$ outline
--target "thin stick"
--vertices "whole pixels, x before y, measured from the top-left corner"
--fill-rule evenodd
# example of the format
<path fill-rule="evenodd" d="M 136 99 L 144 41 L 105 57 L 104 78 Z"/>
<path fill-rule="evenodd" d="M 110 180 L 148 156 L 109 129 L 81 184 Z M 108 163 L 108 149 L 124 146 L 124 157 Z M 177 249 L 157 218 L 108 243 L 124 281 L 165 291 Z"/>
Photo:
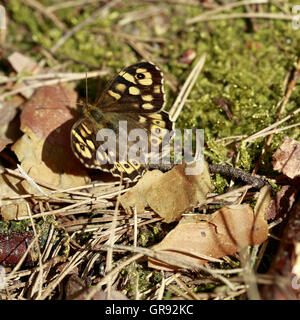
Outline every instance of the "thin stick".
<path fill-rule="evenodd" d="M 253 140 L 270 135 L 272 135 L 280 132 L 283 131 L 299 126 L 300 126 L 300 122 L 293 124 L 288 126 L 276 129 L 271 130 L 267 132 L 265 132 L 259 135 L 257 135 L 253 138 L 252 139 L 248 139 L 248 142 L 252 140 Z"/>
<path fill-rule="evenodd" d="M 90 78 L 93 77 L 102 76 L 107 74 L 109 72 L 100 70 L 101 71 L 94 71 L 86 73 L 77 73 L 73 74 L 73 77 L 69 77 L 60 79 L 54 79 L 43 81 L 26 86 L 23 86 L 14 90 L 5 93 L 0 96 L 0 101 L 2 101 L 6 98 L 14 95 L 20 93 L 29 89 L 33 89 L 45 86 L 49 86 L 61 83 L 67 82 L 84 79 L 86 77 Z"/>
<path fill-rule="evenodd" d="M 82 76 L 83 73 L 78 73 L 58 72 L 52 72 L 54 73 L 38 74 L 31 76 L 21 76 L 5 77 L 1 76 L 0 79 L 0 84 L 10 82 L 14 82 L 19 80 L 30 81 L 43 80 L 48 79 L 46 80 L 53 79 L 62 79 L 66 78 L 75 79 L 73 78 L 79 75 Z M 103 74 L 98 75 L 103 76 L 109 73 L 109 70 L 102 70 Z M 99 71 L 94 71 L 97 72 Z"/>
<path fill-rule="evenodd" d="M 119 207 L 121 191 L 122 189 L 122 177 L 121 175 L 120 182 L 120 187 L 118 195 L 116 204 L 113 218 L 110 230 L 110 234 L 109 238 L 108 243 L 111 248 L 111 249 L 107 251 L 106 260 L 107 261 L 106 266 L 106 273 L 111 271 L 112 267 L 113 249 L 114 242 L 117 222 L 117 216 Z M 111 298 L 111 285 L 108 285 L 107 290 L 107 299 L 110 300 Z M 112 280 L 112 276 L 110 279 L 109 277 L 109 282 L 113 281 Z"/>
<path fill-rule="evenodd" d="M 119 26 L 123 26 L 127 24 L 131 23 L 135 21 L 139 21 L 145 19 L 149 17 L 155 16 L 160 14 L 163 9 L 162 7 L 152 6 L 150 6 L 150 7 L 132 11 L 124 14 L 123 15 L 121 19 L 118 23 Z"/>
<path fill-rule="evenodd" d="M 104 0 L 76 0 L 72 1 L 68 1 L 57 3 L 57 4 L 46 7 L 46 11 L 49 12 L 53 12 L 61 9 L 78 6 L 90 4 L 98 2 L 104 2 Z"/>
<path fill-rule="evenodd" d="M 222 14 L 214 16 L 208 16 L 202 17 L 196 21 L 189 22 L 191 20 L 187 20 L 186 24 L 189 25 L 193 23 L 217 20 L 221 20 L 236 19 L 245 18 L 252 19 L 250 18 L 261 19 L 284 20 L 289 20 L 289 21 L 293 20 L 295 16 L 287 14 L 280 14 L 266 13 L 262 13 L 258 12 L 260 13 L 240 13 L 226 14 Z"/>
<path fill-rule="evenodd" d="M 219 173 L 223 175 L 228 176 L 232 179 L 235 179 L 240 180 L 250 185 L 254 188 L 259 189 L 265 185 L 269 185 L 268 181 L 262 177 L 253 176 L 250 174 L 240 169 L 231 167 L 230 165 L 222 164 L 210 164 L 209 167 L 210 171 L 214 173 Z"/>
<path fill-rule="evenodd" d="M 186 24 L 191 24 L 195 23 L 199 21 L 205 17 L 224 11 L 227 11 L 240 6 L 244 6 L 253 4 L 257 4 L 270 3 L 270 1 L 268 0 L 247 0 L 243 1 L 239 1 L 227 4 L 205 12 L 197 16 L 186 20 Z"/>
<path fill-rule="evenodd" d="M 39 264 L 39 271 L 35 284 L 36 284 L 39 285 L 38 294 L 37 300 L 41 295 L 42 293 L 43 279 L 43 267 L 42 256 L 39 243 L 38 240 L 38 235 L 35 226 L 34 219 L 33 221 L 31 210 L 28 203 L 26 203 L 28 213 L 32 227 L 35 238 L 33 241 L 35 241 L 38 254 Z M 32 289 L 32 293 L 36 292 L 35 291 L 35 285 L 34 285 Z"/>
<path fill-rule="evenodd" d="M 274 123 L 271 125 L 265 128 L 250 136 L 245 139 L 244 138 L 244 142 L 246 142 L 250 141 L 254 139 L 256 139 L 256 137 L 267 131 L 269 131 L 274 128 L 278 126 L 282 123 L 288 120 L 293 117 L 300 112 L 300 108 L 297 109 L 283 119 Z"/>
<path fill-rule="evenodd" d="M 18 163 L 17 166 L 19 171 L 29 184 L 31 185 L 41 193 L 45 196 L 48 197 L 49 197 L 48 194 L 43 191 L 34 181 L 23 169 Z"/>
<path fill-rule="evenodd" d="M 205 62 L 206 55 L 207 54 L 203 53 L 196 65 L 189 75 L 179 93 L 172 107 L 169 112 L 170 116 L 170 119 L 175 122 L 177 119 L 189 94 L 197 78 L 203 67 Z"/>

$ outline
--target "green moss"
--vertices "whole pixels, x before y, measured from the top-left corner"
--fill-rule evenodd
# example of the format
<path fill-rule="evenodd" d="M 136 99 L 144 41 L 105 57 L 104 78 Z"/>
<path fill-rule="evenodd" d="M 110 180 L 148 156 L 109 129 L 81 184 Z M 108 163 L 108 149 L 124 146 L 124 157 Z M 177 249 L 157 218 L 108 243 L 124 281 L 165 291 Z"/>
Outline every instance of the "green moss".
<path fill-rule="evenodd" d="M 212 179 L 213 184 L 216 190 L 219 194 L 222 194 L 227 186 L 229 186 L 229 185 L 226 179 L 221 176 L 220 174 L 216 174 L 214 179 Z"/>
<path fill-rule="evenodd" d="M 29 220 L 14 221 L 12 220 L 10 221 L 0 221 L 0 233 L 20 232 L 23 232 L 28 230 L 28 228 L 31 224 Z"/>
<path fill-rule="evenodd" d="M 240 155 L 240 159 L 237 165 L 237 166 L 242 168 L 246 171 L 249 172 L 251 164 L 251 157 L 247 148 L 247 147 L 246 143 L 242 142 L 240 148 L 239 147 Z"/>

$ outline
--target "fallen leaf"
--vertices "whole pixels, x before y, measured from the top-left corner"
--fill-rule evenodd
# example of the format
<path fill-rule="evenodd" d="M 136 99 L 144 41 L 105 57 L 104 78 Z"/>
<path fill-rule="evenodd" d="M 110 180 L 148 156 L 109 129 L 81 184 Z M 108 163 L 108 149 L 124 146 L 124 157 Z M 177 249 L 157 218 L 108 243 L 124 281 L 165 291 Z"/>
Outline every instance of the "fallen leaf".
<path fill-rule="evenodd" d="M 280 147 L 273 156 L 274 161 L 272 162 L 274 170 L 281 172 L 293 180 L 295 177 L 300 175 L 300 142 L 297 141 L 288 137 L 285 137 L 283 142 Z"/>
<path fill-rule="evenodd" d="M 77 96 L 75 91 L 69 89 L 65 86 L 58 85 L 39 88 L 33 97 L 25 106 L 21 115 L 21 130 L 25 133 L 12 147 L 18 158 L 23 169 L 31 178 L 40 180 L 55 187 L 62 188 L 74 187 L 85 184 L 89 182 L 86 171 L 75 157 L 71 149 L 70 142 L 70 131 L 75 119 L 72 113 L 75 113 L 76 101 Z M 21 183 L 26 191 L 32 193 L 37 191 L 25 180 Z"/>
<path fill-rule="evenodd" d="M 33 72 L 37 67 L 37 63 L 32 59 L 26 56 L 19 52 L 14 52 L 7 58 L 14 70 L 19 73 L 25 70 L 29 72 Z"/>
<path fill-rule="evenodd" d="M 253 210 L 250 205 L 246 204 L 231 206 L 226 206 L 209 216 L 205 215 L 196 215 L 183 217 L 177 226 L 158 244 L 151 248 L 157 251 L 163 251 L 168 254 L 187 263 L 202 265 L 209 261 L 204 257 L 219 258 L 238 252 L 242 248 L 246 246 L 260 244 L 266 240 L 268 235 L 268 224 L 264 217 L 267 208 L 270 202 L 269 188 L 263 187 L 258 201 L 258 206 Z M 152 268 L 169 271 L 179 269 L 176 265 L 150 257 L 148 259 L 148 266 Z"/>
<path fill-rule="evenodd" d="M 271 201 L 270 205 L 266 213 L 266 218 L 267 220 L 272 219 L 284 218 L 289 212 L 291 209 L 296 199 L 297 194 L 299 188 L 295 186 L 289 185 L 284 185 L 278 193 L 277 191 L 276 197 L 275 199 Z"/>
<path fill-rule="evenodd" d="M 184 164 L 175 166 L 173 169 L 166 173 L 163 173 L 158 170 L 149 171 L 140 179 L 138 183 L 125 194 L 120 197 L 120 201 L 125 210 L 130 212 L 130 207 L 136 207 L 137 213 L 144 213 L 144 208 L 148 206 L 160 216 L 168 223 L 179 220 L 182 214 L 187 212 L 199 202 L 205 200 L 206 196 L 213 188 L 210 177 L 206 162 L 201 173 L 186 175 L 186 169 L 193 169 L 195 164 L 188 165 Z"/>
<path fill-rule="evenodd" d="M 28 215 L 27 204 L 27 202 L 25 201 L 20 201 L 12 204 L 8 204 L 1 207 L 1 214 L 4 221 L 14 220 Z"/>
<path fill-rule="evenodd" d="M 298 201 L 294 205 L 290 213 L 289 218 L 282 235 L 279 248 L 268 272 L 270 278 L 274 280 L 273 284 L 265 285 L 261 287 L 261 295 L 264 300 L 300 300 L 300 294 L 299 288 L 300 284 L 300 200 L 298 197 Z"/>
<path fill-rule="evenodd" d="M 0 265 L 7 266 L 15 266 L 20 261 L 34 237 L 32 232 L 15 232 L 11 233 L 0 233 Z M 32 265 L 35 260 L 35 255 L 33 252 L 33 248 L 26 257 L 24 264 L 27 265 Z"/>
<path fill-rule="evenodd" d="M 24 193 L 24 189 L 21 185 L 21 179 L 11 175 L 10 174 L 2 173 L 0 176 L 0 208 L 5 205 L 9 205 L 10 204 L 15 203 L 15 201 L 8 200 L 8 198 L 13 197 L 19 197 L 19 195 Z"/>

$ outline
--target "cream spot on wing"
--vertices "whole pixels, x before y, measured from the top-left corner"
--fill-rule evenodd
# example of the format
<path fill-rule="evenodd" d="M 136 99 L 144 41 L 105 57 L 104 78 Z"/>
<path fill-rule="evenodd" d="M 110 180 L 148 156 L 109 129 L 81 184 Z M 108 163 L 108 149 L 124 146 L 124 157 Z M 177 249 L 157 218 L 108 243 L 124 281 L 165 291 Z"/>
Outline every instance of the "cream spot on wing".
<path fill-rule="evenodd" d="M 122 76 L 123 76 L 124 79 L 132 83 L 136 83 L 135 80 L 134 76 L 133 76 L 130 74 L 125 72 Z"/>
<path fill-rule="evenodd" d="M 142 108 L 145 109 L 150 110 L 154 108 L 152 104 L 148 103 L 146 103 L 142 105 Z"/>
<path fill-rule="evenodd" d="M 88 139 L 87 138 L 86 142 L 89 147 L 93 150 L 95 149 L 95 147 L 92 141 Z"/>
<path fill-rule="evenodd" d="M 76 148 L 79 154 L 80 154 L 84 157 L 90 159 L 92 158 L 92 155 L 89 149 L 85 146 L 81 144 L 77 143 L 76 144 Z"/>
<path fill-rule="evenodd" d="M 119 172 L 124 172 L 125 170 L 119 163 L 115 163 L 115 166 Z"/>
<path fill-rule="evenodd" d="M 143 73 L 147 72 L 147 69 L 143 68 L 140 68 L 136 69 L 136 72 L 139 73 Z"/>
<path fill-rule="evenodd" d="M 157 94 L 161 93 L 161 86 L 159 85 L 155 85 L 154 88 L 153 92 Z"/>
<path fill-rule="evenodd" d="M 84 140 L 82 138 L 76 131 L 76 129 L 75 131 L 73 128 L 72 133 L 76 138 L 78 141 L 84 144 Z"/>
<path fill-rule="evenodd" d="M 85 138 L 89 135 L 87 133 L 81 126 L 79 129 L 81 136 L 83 136 Z"/>
<path fill-rule="evenodd" d="M 89 129 L 85 124 L 81 123 L 81 125 L 86 132 L 90 135 L 92 133 L 91 129 L 90 131 Z"/>
<path fill-rule="evenodd" d="M 138 80 L 139 84 L 144 85 L 151 85 L 153 82 L 151 78 L 150 76 L 150 78 L 140 79 Z"/>
<path fill-rule="evenodd" d="M 96 160 L 94 160 L 94 165 L 96 166 L 100 166 L 100 163 Z"/>
<path fill-rule="evenodd" d="M 122 97 L 121 96 L 120 94 L 115 92 L 111 90 L 108 90 L 108 94 L 117 100 L 118 100 Z"/>
<path fill-rule="evenodd" d="M 140 94 L 140 90 L 136 87 L 133 86 L 129 87 L 129 93 L 132 95 L 139 95 Z"/>
<path fill-rule="evenodd" d="M 162 119 L 162 114 L 160 113 L 154 113 L 147 116 L 154 119 Z M 153 121 L 154 123 L 156 122 L 154 121 Z"/>
<path fill-rule="evenodd" d="M 130 174 L 136 169 L 128 163 L 129 162 L 123 161 L 119 163 L 121 164 L 120 165 L 123 167 L 127 174 Z"/>
<path fill-rule="evenodd" d="M 129 159 L 129 163 L 136 169 L 139 169 L 141 165 L 140 163 L 139 163 L 134 159 L 130 160 Z"/>
<path fill-rule="evenodd" d="M 124 93 L 127 87 L 125 84 L 121 83 L 117 83 L 115 87 L 117 91 L 118 91 L 122 93 Z"/>
<path fill-rule="evenodd" d="M 139 122 L 141 123 L 145 123 L 147 119 L 145 117 L 141 116 L 139 116 Z"/>
<path fill-rule="evenodd" d="M 142 99 L 145 101 L 152 101 L 153 100 L 153 96 L 151 95 L 146 95 L 142 96 Z"/>

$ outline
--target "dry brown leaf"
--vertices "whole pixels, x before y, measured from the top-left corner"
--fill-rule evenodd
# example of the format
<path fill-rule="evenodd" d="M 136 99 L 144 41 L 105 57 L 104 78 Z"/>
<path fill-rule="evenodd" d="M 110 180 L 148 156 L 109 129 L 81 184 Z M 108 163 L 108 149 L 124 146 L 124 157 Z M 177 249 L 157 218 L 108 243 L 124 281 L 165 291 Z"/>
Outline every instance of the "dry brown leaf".
<path fill-rule="evenodd" d="M 273 154 L 274 161 L 272 162 L 274 170 L 281 172 L 293 180 L 295 177 L 300 175 L 300 142 L 297 141 L 288 137 L 285 137 L 284 141 L 274 155 Z"/>
<path fill-rule="evenodd" d="M 73 154 L 70 145 L 70 131 L 71 127 L 74 122 L 74 118 L 72 114 L 75 110 L 77 96 L 75 91 L 71 90 L 64 86 L 59 85 L 39 88 L 32 99 L 26 104 L 21 116 L 21 130 L 25 133 L 12 147 L 18 158 L 24 171 L 33 179 L 38 179 L 55 187 L 64 188 L 72 187 L 82 185 L 88 182 L 86 171 L 80 164 Z M 27 192 L 36 192 L 27 181 L 23 181 L 22 185 Z"/>
<path fill-rule="evenodd" d="M 159 244 L 152 247 L 152 249 L 159 250 L 164 250 L 164 252 L 182 260 L 195 264 L 202 265 L 208 261 L 202 255 L 214 258 L 218 258 L 235 253 L 241 248 L 250 245 L 260 244 L 266 240 L 268 235 L 268 226 L 267 222 L 264 218 L 265 212 L 270 202 L 270 196 L 268 187 L 263 187 L 254 213 L 250 205 L 246 204 L 224 207 L 209 216 L 200 215 L 188 216 L 183 217 L 179 223 Z M 162 270 L 175 270 L 179 267 L 153 258 L 149 257 L 148 262 L 149 267 Z"/>
<path fill-rule="evenodd" d="M 5 198 L 20 196 L 19 195 L 24 193 L 24 189 L 21 185 L 21 179 L 8 174 L 2 173 L 0 176 L 0 207 L 11 204 L 16 202 L 14 202 Z"/>
<path fill-rule="evenodd" d="M 287 223 L 284 228 L 279 247 L 275 257 L 268 272 L 269 276 L 274 279 L 273 283 L 261 287 L 261 294 L 263 299 L 268 300 L 299 300 L 300 298 L 299 284 L 300 276 L 300 199 L 298 198 L 289 215 Z"/>
<path fill-rule="evenodd" d="M 37 67 L 37 63 L 32 59 L 26 56 L 19 52 L 14 52 L 7 58 L 14 70 L 19 73 L 25 70 L 29 72 L 33 72 Z"/>
<path fill-rule="evenodd" d="M 5 205 L 1 207 L 1 214 L 4 221 L 14 220 L 28 215 L 27 204 L 27 202 L 25 201 L 21 201 L 19 202 Z"/>
<path fill-rule="evenodd" d="M 292 207 L 296 199 L 297 194 L 299 188 L 295 186 L 289 185 L 284 185 L 278 193 L 277 191 L 276 198 L 272 200 L 266 214 L 266 219 L 277 219 L 281 217 L 282 218 L 288 214 Z"/>
<path fill-rule="evenodd" d="M 176 165 L 173 169 L 166 173 L 163 173 L 158 170 L 150 171 L 145 174 L 136 185 L 125 194 L 120 197 L 120 201 L 125 210 L 130 212 L 130 208 L 135 206 L 138 214 L 144 212 L 144 208 L 148 206 L 160 216 L 168 223 L 179 220 L 182 214 L 188 211 L 199 202 L 205 200 L 206 196 L 213 188 L 210 178 L 207 164 L 205 162 L 204 169 L 201 174 L 193 175 L 185 175 L 185 168 L 191 168 L 195 165 Z"/>

